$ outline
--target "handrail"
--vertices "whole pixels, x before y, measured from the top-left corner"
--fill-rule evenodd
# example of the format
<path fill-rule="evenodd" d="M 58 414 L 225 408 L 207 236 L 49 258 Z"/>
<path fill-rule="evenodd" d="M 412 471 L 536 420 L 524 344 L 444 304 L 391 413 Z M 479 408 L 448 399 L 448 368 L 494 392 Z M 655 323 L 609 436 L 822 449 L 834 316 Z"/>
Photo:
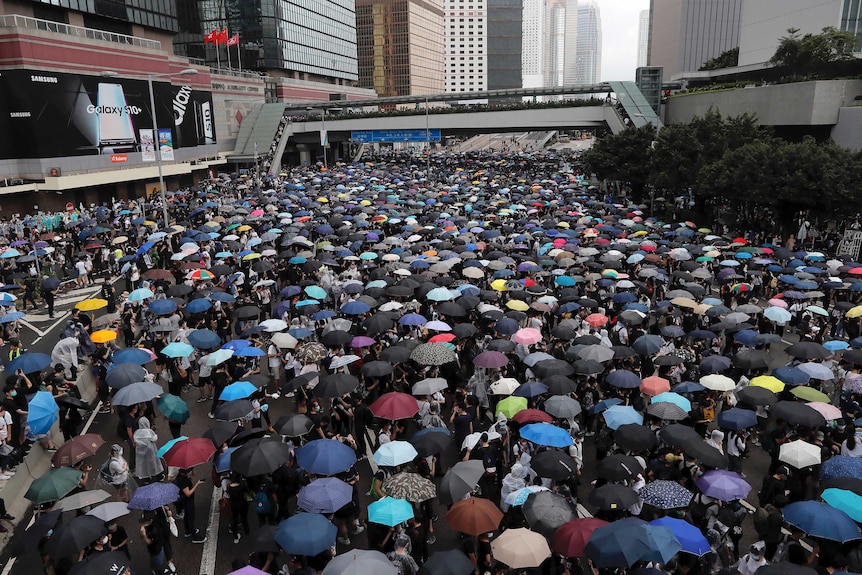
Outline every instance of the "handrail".
<path fill-rule="evenodd" d="M 11 28 L 20 28 L 45 31 L 92 40 L 96 40 L 128 45 L 157 50 L 161 50 L 161 41 L 154 40 L 73 25 L 16 14 L 0 15 L 0 27 Z"/>

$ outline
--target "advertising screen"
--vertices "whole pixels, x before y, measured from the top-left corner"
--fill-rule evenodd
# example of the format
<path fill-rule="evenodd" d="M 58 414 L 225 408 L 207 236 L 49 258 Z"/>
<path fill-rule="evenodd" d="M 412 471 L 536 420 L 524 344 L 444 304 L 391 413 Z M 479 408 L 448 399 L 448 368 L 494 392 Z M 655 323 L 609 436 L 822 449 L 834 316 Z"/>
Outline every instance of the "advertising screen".
<path fill-rule="evenodd" d="M 212 114 L 212 96 L 210 92 L 197 90 L 185 85 L 173 85 L 167 82 L 154 82 L 154 95 L 158 127 L 152 125 L 149 95 L 146 81 L 26 70 L 0 71 L 0 133 L 11 137 L 0 138 L 0 159 L 41 158 L 150 151 L 153 145 L 153 135 L 157 133 L 170 150 L 216 143 Z M 142 148 L 142 135 L 148 137 Z"/>

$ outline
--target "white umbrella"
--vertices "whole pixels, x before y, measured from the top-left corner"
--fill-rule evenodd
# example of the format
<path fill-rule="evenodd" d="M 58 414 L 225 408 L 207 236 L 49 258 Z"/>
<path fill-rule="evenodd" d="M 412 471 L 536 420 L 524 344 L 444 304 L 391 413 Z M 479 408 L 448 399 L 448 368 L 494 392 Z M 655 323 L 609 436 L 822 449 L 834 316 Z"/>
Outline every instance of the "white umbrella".
<path fill-rule="evenodd" d="M 501 435 L 497 431 L 489 430 L 485 432 L 476 432 L 469 435 L 465 438 L 462 444 L 461 448 L 468 448 L 472 450 L 477 444 L 483 433 L 487 433 L 488 437 L 488 441 L 492 441 L 501 438 Z"/>
<path fill-rule="evenodd" d="M 351 354 L 340 356 L 333 358 L 330 364 L 330 371 L 334 371 L 344 366 L 348 365 L 352 363 L 360 360 L 361 358 L 355 355 Z"/>
<path fill-rule="evenodd" d="M 275 333 L 271 338 L 272 343 L 281 348 L 286 348 L 291 349 L 295 348 L 298 344 L 298 340 L 289 333 Z"/>
<path fill-rule="evenodd" d="M 821 462 L 821 454 L 820 447 L 806 442 L 801 439 L 780 445 L 779 460 L 792 466 L 798 469 L 820 464 Z"/>
<path fill-rule="evenodd" d="M 279 332 L 288 328 L 288 324 L 284 321 L 280 319 L 271 319 L 263 321 L 259 324 L 265 332 L 273 333 L 275 332 Z"/>
<path fill-rule="evenodd" d="M 807 374 L 810 378 L 814 379 L 827 381 L 834 379 L 834 375 L 831 369 L 821 363 L 813 362 L 809 362 L 796 366 L 801 370 Z"/>
<path fill-rule="evenodd" d="M 491 384 L 490 389 L 491 393 L 495 395 L 511 395 L 521 385 L 515 378 L 502 378 Z"/>
<path fill-rule="evenodd" d="M 446 379 L 442 378 L 426 378 L 414 384 L 412 391 L 412 395 L 416 395 L 421 396 L 426 395 L 430 395 L 448 388 L 448 383 Z"/>
<path fill-rule="evenodd" d="M 699 383 L 709 390 L 718 391 L 729 391 L 735 389 L 736 383 L 734 380 L 726 376 L 719 374 L 711 374 L 700 378 Z"/>
<path fill-rule="evenodd" d="M 550 556 L 551 552 L 546 539 L 543 535 L 524 528 L 507 529 L 491 543 L 492 554 L 495 559 L 503 563 L 512 569 L 518 569 L 536 567 L 540 566 L 545 559 Z"/>

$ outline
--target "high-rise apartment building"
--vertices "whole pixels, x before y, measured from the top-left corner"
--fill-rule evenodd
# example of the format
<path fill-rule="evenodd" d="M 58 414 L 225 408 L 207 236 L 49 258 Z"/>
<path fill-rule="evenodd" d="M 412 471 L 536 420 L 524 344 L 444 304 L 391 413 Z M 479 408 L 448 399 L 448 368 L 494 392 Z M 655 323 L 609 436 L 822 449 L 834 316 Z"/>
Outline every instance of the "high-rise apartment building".
<path fill-rule="evenodd" d="M 349 84 L 358 81 L 355 0 L 320 0 L 313 2 L 301 0 L 176 0 L 180 32 L 174 39 L 176 54 L 203 60 L 208 64 L 226 67 L 230 58 L 232 67 L 237 68 L 266 71 L 274 75 L 290 76 L 298 79 L 332 81 Z M 204 43 L 204 36 L 214 29 L 220 30 L 226 27 L 230 35 L 239 34 L 239 47 L 224 48 Z"/>
<path fill-rule="evenodd" d="M 359 80 L 360 87 L 372 89 L 381 97 L 440 93 L 444 91 L 445 58 L 444 53 L 444 0 L 356 0 L 356 21 Z"/>
<path fill-rule="evenodd" d="M 639 13 L 638 36 L 637 67 L 647 67 L 649 47 L 649 30 L 650 10 L 644 10 Z"/>
<path fill-rule="evenodd" d="M 445 30 L 445 92 L 470 92 L 487 90 L 488 82 L 488 56 L 487 43 L 488 37 L 487 0 L 445 0 L 444 24 Z"/>
<path fill-rule="evenodd" d="M 743 0 L 651 0 L 650 38 L 648 66 L 663 66 L 665 79 L 681 72 L 696 71 L 707 61 L 726 51 L 739 46 L 740 23 Z"/>
<path fill-rule="evenodd" d="M 578 5 L 577 42 L 575 73 L 575 83 L 584 85 L 598 83 L 600 79 L 601 67 L 602 33 L 600 9 L 595 0 L 579 0 Z"/>

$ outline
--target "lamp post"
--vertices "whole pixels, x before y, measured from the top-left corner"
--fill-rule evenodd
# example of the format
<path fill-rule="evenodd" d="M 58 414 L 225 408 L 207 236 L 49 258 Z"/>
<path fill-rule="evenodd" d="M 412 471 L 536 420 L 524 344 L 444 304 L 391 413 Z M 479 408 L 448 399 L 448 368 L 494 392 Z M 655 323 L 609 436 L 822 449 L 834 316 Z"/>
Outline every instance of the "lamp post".
<path fill-rule="evenodd" d="M 153 84 L 154 79 L 183 75 L 196 75 L 199 70 L 190 68 L 175 73 L 155 74 L 150 74 L 146 75 L 150 105 L 151 116 L 151 120 L 153 127 L 154 149 L 157 166 L 164 221 L 165 228 L 169 227 L 169 216 L 163 172 L 162 161 L 162 155 L 160 147 L 158 143 L 158 131 Z M 108 71 L 103 71 L 100 76 L 109 77 L 115 77 L 120 75 L 116 72 Z"/>
<path fill-rule="evenodd" d="M 328 170 L 328 164 L 326 151 L 328 142 L 328 135 L 326 132 L 325 118 L 326 112 L 326 108 L 321 108 L 320 113 L 321 111 L 321 145 L 323 149 L 323 156 L 324 168 Z M 314 111 L 313 107 L 307 107 L 306 110 L 308 113 Z"/>
<path fill-rule="evenodd" d="M 429 100 L 427 95 L 425 98 L 425 112 L 426 134 L 426 179 L 428 179 L 430 184 L 430 154 L 431 150 L 430 145 L 429 112 Z"/>

